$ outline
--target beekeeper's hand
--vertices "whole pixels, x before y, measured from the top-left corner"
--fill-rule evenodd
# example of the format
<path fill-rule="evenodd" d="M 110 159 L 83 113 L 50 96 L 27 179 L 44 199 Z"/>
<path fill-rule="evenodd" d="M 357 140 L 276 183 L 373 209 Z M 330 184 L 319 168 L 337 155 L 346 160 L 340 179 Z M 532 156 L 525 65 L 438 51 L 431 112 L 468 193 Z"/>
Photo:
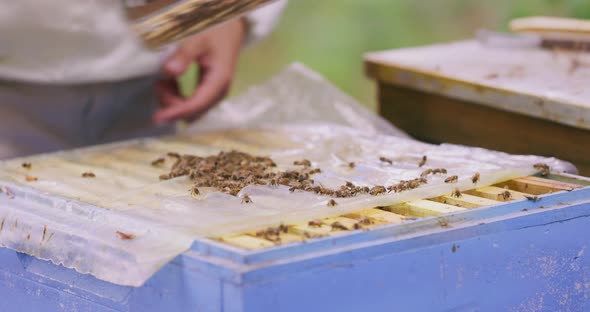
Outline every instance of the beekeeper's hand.
<path fill-rule="evenodd" d="M 157 90 L 161 107 L 153 116 L 154 122 L 163 123 L 181 119 L 193 120 L 223 98 L 227 94 L 234 75 L 235 69 L 242 45 L 247 34 L 246 23 L 242 20 L 234 20 L 203 33 L 189 38 L 180 44 L 176 52 L 171 55 L 164 64 L 162 70 L 169 78 L 158 83 Z M 193 95 L 189 98 L 182 97 L 176 79 L 184 73 L 193 61 L 199 66 L 199 83 Z"/>

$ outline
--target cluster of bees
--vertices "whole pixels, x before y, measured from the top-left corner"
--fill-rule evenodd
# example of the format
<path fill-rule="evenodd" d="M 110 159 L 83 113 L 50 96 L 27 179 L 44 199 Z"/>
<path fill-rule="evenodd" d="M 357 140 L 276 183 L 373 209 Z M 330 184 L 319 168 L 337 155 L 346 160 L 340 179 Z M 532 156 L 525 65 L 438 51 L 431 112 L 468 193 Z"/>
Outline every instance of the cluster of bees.
<path fill-rule="evenodd" d="M 198 188 L 211 187 L 236 197 L 242 189 L 249 185 L 288 186 L 291 192 L 300 191 L 310 192 L 334 198 L 348 198 L 363 194 L 368 194 L 374 196 L 392 192 L 397 193 L 415 189 L 428 182 L 428 175 L 447 174 L 447 170 L 443 168 L 430 168 L 423 171 L 418 179 L 403 180 L 396 184 L 388 186 L 378 185 L 372 187 L 358 186 L 349 181 L 337 189 L 331 189 L 314 184 L 313 175 L 321 173 L 321 169 L 313 167 L 311 161 L 304 159 L 292 163 L 299 168 L 283 171 L 278 170 L 274 161 L 270 157 L 256 156 L 237 151 L 222 152 L 215 155 L 204 157 L 189 155 L 180 155 L 176 153 L 168 153 L 168 157 L 173 158 L 175 161 L 169 173 L 161 176 L 160 179 L 164 180 L 187 175 L 194 183 L 190 193 L 195 197 L 201 194 Z M 535 164 L 534 168 L 548 173 L 549 167 L 544 164 Z M 446 178 L 444 183 L 454 183 L 458 182 L 458 176 L 454 175 Z M 163 157 L 152 162 L 152 166 L 160 166 L 166 161 Z M 242 195 L 242 203 L 252 203 L 251 198 L 247 195 Z M 471 179 L 474 184 L 478 182 L 481 174 L 475 173 Z M 423 156 L 418 164 L 420 168 L 425 165 L 428 157 Z M 380 156 L 379 160 L 392 165 L 393 160 Z M 334 199 L 330 199 L 327 205 L 331 207 L 338 205 Z M 453 196 L 458 197 L 462 195 L 459 191 L 455 190 Z M 352 162 L 349 167 L 354 169 L 355 165 Z"/>
<path fill-rule="evenodd" d="M 295 161 L 294 164 L 300 168 L 284 171 L 277 170 L 276 165 L 270 157 L 254 156 L 239 151 L 221 152 L 216 155 L 204 157 L 189 155 L 181 155 L 169 152 L 168 156 L 176 160 L 169 173 L 161 176 L 160 179 L 164 180 L 187 175 L 194 183 L 191 193 L 195 196 L 200 194 L 199 188 L 206 187 L 212 187 L 222 192 L 235 196 L 245 187 L 251 185 L 261 185 L 276 186 L 280 185 L 289 186 L 291 191 L 299 190 L 312 191 L 327 195 L 325 189 L 315 185 L 312 176 L 321 172 L 320 168 L 312 168 L 310 160 Z M 248 195 L 244 195 L 242 202 L 247 203 L 253 202 Z M 151 164 L 157 167 L 163 163 L 163 159 L 158 159 Z"/>

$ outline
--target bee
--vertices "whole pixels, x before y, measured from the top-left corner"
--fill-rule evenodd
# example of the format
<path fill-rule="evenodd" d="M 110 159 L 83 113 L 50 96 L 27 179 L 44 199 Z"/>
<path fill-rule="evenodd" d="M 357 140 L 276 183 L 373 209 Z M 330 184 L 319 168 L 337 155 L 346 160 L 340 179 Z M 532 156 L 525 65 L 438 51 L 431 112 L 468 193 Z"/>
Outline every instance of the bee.
<path fill-rule="evenodd" d="M 278 183 L 282 185 L 288 186 L 290 182 L 291 181 L 287 178 L 283 178 L 279 179 Z"/>
<path fill-rule="evenodd" d="M 151 162 L 151 165 L 155 167 L 159 167 L 163 165 L 165 163 L 165 159 L 163 158 L 159 158 Z"/>
<path fill-rule="evenodd" d="M 454 188 L 456 189 L 452 192 L 451 197 L 455 197 L 458 198 L 462 197 L 462 195 L 461 191 L 457 188 Z"/>
<path fill-rule="evenodd" d="M 394 192 L 396 193 L 399 192 L 400 188 L 399 189 L 399 184 L 395 184 L 397 185 L 392 185 L 387 188 L 387 189 L 389 193 Z"/>
<path fill-rule="evenodd" d="M 435 168 L 437 169 L 433 169 L 432 173 L 435 174 L 446 174 L 447 172 L 448 171 L 444 168 Z"/>
<path fill-rule="evenodd" d="M 357 224 L 364 225 L 370 225 L 375 223 L 370 219 L 363 216 L 362 218 L 361 216 L 361 218 L 356 221 L 358 221 Z"/>
<path fill-rule="evenodd" d="M 351 182 L 347 181 L 346 183 L 346 187 L 350 188 L 354 188 L 356 186 Z"/>
<path fill-rule="evenodd" d="M 334 199 L 330 199 L 328 202 L 327 206 L 330 207 L 334 207 L 338 204 L 337 203 Z"/>
<path fill-rule="evenodd" d="M 288 226 L 284 225 L 285 224 L 280 224 L 278 228 L 277 229 L 280 234 L 280 232 L 287 233 L 288 233 L 289 229 Z"/>
<path fill-rule="evenodd" d="M 408 184 L 410 189 L 414 189 L 419 187 L 421 184 L 425 183 L 420 179 L 416 179 L 414 180 L 410 180 Z"/>
<path fill-rule="evenodd" d="M 447 178 L 446 178 L 444 182 L 447 183 L 454 183 L 458 181 L 458 176 L 455 175 Z"/>
<path fill-rule="evenodd" d="M 373 187 L 370 191 L 369 194 L 374 196 L 385 193 L 386 192 L 386 188 L 383 186 L 378 185 L 378 186 Z"/>
<path fill-rule="evenodd" d="M 29 182 L 33 182 L 38 181 L 38 178 L 33 176 L 26 175 L 25 178 L 26 181 Z"/>
<path fill-rule="evenodd" d="M 471 179 L 474 184 L 477 183 L 480 179 L 480 175 L 479 173 L 475 173 L 472 178 L 473 179 Z"/>
<path fill-rule="evenodd" d="M 438 222 L 441 227 L 446 228 L 444 227 L 449 227 L 449 222 L 447 218 L 441 217 L 437 219 Z"/>
<path fill-rule="evenodd" d="M 433 170 L 431 169 L 427 169 L 423 171 L 420 176 L 423 178 L 426 178 L 428 175 L 433 173 Z"/>
<path fill-rule="evenodd" d="M 298 161 L 294 161 L 294 163 L 293 164 L 297 166 L 311 167 L 311 162 L 309 160 L 305 159 L 304 160 Z"/>
<path fill-rule="evenodd" d="M 192 197 L 195 198 L 199 196 L 200 194 L 200 192 L 197 186 L 196 185 L 192 187 L 190 191 Z"/>
<path fill-rule="evenodd" d="M 392 163 L 394 162 L 390 159 L 382 156 L 378 159 L 381 161 L 389 164 L 390 165 L 394 164 Z"/>
<path fill-rule="evenodd" d="M 177 153 L 173 152 L 169 152 L 168 154 L 167 152 L 167 156 L 173 158 L 180 159 L 181 157 L 181 155 Z"/>
<path fill-rule="evenodd" d="M 324 223 L 320 220 L 313 220 L 308 222 L 308 226 L 313 227 L 321 227 L 323 224 Z"/>
<path fill-rule="evenodd" d="M 116 232 L 116 234 L 121 238 L 119 239 L 126 240 L 131 240 L 135 238 L 137 236 L 134 234 L 126 233 L 119 231 Z"/>
<path fill-rule="evenodd" d="M 268 183 L 263 179 L 258 179 L 254 182 L 258 185 L 265 185 Z"/>
<path fill-rule="evenodd" d="M 348 166 L 350 169 L 354 169 L 356 166 L 355 162 L 350 162 L 348 165 Z"/>
<path fill-rule="evenodd" d="M 12 192 L 8 187 L 1 185 L 0 186 L 0 192 L 4 193 L 9 199 L 13 199 L 15 197 L 13 193 Z"/>
<path fill-rule="evenodd" d="M 84 172 L 83 174 L 82 172 L 82 177 L 85 178 L 94 178 L 97 176 L 94 173 L 90 172 Z"/>
<path fill-rule="evenodd" d="M 309 173 L 310 175 L 317 174 L 321 173 L 321 169 L 319 168 L 314 168 L 316 169 L 312 169 Z"/>
<path fill-rule="evenodd" d="M 32 164 L 28 162 L 23 163 L 22 166 L 21 164 L 22 168 L 29 170 L 32 168 Z"/>
<path fill-rule="evenodd" d="M 529 196 L 525 195 L 525 198 L 534 202 L 541 200 L 541 198 L 537 196 Z"/>
<path fill-rule="evenodd" d="M 424 155 L 418 165 L 420 166 L 418 167 L 422 167 L 426 164 L 427 160 L 427 157 L 428 156 Z"/>
<path fill-rule="evenodd" d="M 336 221 L 331 224 L 332 229 L 339 230 L 345 230 L 343 231 L 350 230 L 345 226 L 340 223 L 341 222 Z"/>
<path fill-rule="evenodd" d="M 538 170 L 540 170 L 541 175 L 543 176 L 547 176 L 550 172 L 550 168 L 547 164 L 543 163 L 536 163 L 538 164 L 534 164 L 533 167 Z"/>
<path fill-rule="evenodd" d="M 242 200 L 241 202 L 244 203 L 253 203 L 253 202 L 249 196 L 250 195 L 243 195 Z"/>
<path fill-rule="evenodd" d="M 506 190 L 505 191 L 497 195 L 500 196 L 503 200 L 507 200 L 511 198 L 512 197 L 512 193 L 511 195 L 510 191 Z"/>

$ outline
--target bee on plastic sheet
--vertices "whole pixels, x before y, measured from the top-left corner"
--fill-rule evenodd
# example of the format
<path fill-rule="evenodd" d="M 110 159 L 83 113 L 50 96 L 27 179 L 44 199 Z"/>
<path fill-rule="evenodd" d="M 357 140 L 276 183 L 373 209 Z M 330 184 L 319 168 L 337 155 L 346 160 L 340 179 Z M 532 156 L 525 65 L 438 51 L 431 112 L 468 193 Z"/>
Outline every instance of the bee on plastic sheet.
<path fill-rule="evenodd" d="M 475 184 L 476 183 L 480 180 L 480 173 L 475 173 L 472 178 L 472 182 Z"/>
<path fill-rule="evenodd" d="M 394 164 L 392 163 L 394 162 L 390 159 L 382 156 L 378 159 L 381 161 L 389 164 L 390 165 Z"/>
<path fill-rule="evenodd" d="M 451 197 L 455 197 L 458 198 L 462 197 L 462 194 L 460 190 L 458 189 L 460 188 L 454 188 L 456 189 L 452 192 Z"/>
<path fill-rule="evenodd" d="M 435 174 L 447 174 L 447 170 L 444 168 L 435 168 L 437 169 L 433 169 L 432 173 Z"/>
<path fill-rule="evenodd" d="M 541 200 L 541 198 L 537 196 L 531 196 L 525 195 L 525 198 L 531 201 L 535 202 Z"/>
<path fill-rule="evenodd" d="M 310 171 L 309 172 L 310 175 L 318 174 L 321 173 L 321 169 L 320 168 L 316 168 L 314 169 L 313 169 Z"/>
<path fill-rule="evenodd" d="M 253 202 L 249 195 L 243 195 L 242 200 L 241 202 L 244 203 L 253 203 Z"/>
<path fill-rule="evenodd" d="M 305 159 L 304 159 L 300 161 L 294 161 L 294 163 L 293 164 L 297 166 L 311 167 L 311 162 L 309 160 Z"/>
<path fill-rule="evenodd" d="M 334 199 L 330 199 L 328 202 L 327 206 L 330 207 L 334 207 L 338 204 L 337 203 Z"/>
<path fill-rule="evenodd" d="M 84 172 L 82 175 L 83 178 L 94 178 L 97 176 L 94 173 L 90 172 Z"/>
<path fill-rule="evenodd" d="M 538 170 L 540 170 L 541 175 L 544 176 L 548 175 L 550 172 L 550 168 L 547 164 L 543 163 L 536 163 L 538 164 L 534 164 L 533 167 Z"/>
<path fill-rule="evenodd" d="M 159 167 L 163 165 L 164 165 L 165 161 L 165 159 L 163 158 L 159 158 L 151 162 L 151 166 L 155 167 Z"/>
<path fill-rule="evenodd" d="M 426 178 L 428 175 L 433 173 L 433 170 L 431 169 L 427 169 L 423 171 L 420 176 L 422 177 L 420 178 Z"/>
<path fill-rule="evenodd" d="M 34 182 L 38 181 L 38 178 L 33 176 L 27 175 L 26 174 L 25 179 L 28 182 Z"/>
<path fill-rule="evenodd" d="M 370 190 L 369 194 L 373 196 L 379 195 L 385 193 L 387 191 L 385 187 L 379 185 L 374 187 Z"/>
<path fill-rule="evenodd" d="M 356 166 L 355 162 L 350 162 L 348 165 L 348 166 L 350 169 L 354 169 Z"/>
<path fill-rule="evenodd" d="M 194 186 L 190 189 L 190 193 L 193 198 L 198 198 L 200 195 L 201 194 L 197 186 L 196 185 Z"/>
<path fill-rule="evenodd" d="M 116 232 L 116 234 L 121 238 L 119 239 L 126 240 L 131 240 L 135 238 L 137 236 L 134 234 L 126 233 L 119 231 Z"/>
<path fill-rule="evenodd" d="M 455 176 L 451 176 L 447 178 L 446 178 L 444 182 L 447 183 L 454 183 L 458 181 L 458 176 L 454 175 Z"/>
<path fill-rule="evenodd" d="M 32 168 L 32 164 L 28 162 L 23 163 L 22 166 L 21 164 L 22 168 L 29 170 Z"/>
<path fill-rule="evenodd" d="M 426 164 L 427 160 L 427 157 L 428 156 L 424 155 L 418 165 L 420 166 L 418 167 L 422 167 Z"/>
<path fill-rule="evenodd" d="M 13 199 L 15 197 L 11 190 L 7 187 L 3 185 L 0 185 L 0 193 L 4 193 L 9 199 Z"/>
<path fill-rule="evenodd" d="M 174 152 L 170 152 L 166 154 L 168 155 L 166 156 L 173 158 L 180 159 L 181 157 L 182 156 L 178 153 Z"/>

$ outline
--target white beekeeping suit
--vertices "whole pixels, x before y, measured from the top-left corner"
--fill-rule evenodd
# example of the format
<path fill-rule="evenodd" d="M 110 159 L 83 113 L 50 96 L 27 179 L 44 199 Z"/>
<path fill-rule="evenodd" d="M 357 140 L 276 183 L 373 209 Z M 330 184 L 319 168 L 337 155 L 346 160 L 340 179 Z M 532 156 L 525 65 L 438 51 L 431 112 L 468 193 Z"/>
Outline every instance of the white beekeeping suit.
<path fill-rule="evenodd" d="M 153 127 L 150 122 L 151 114 L 157 106 L 152 86 L 165 54 L 146 50 L 129 26 L 121 0 L 0 0 L 0 159 L 17 156 L 143 136 L 155 135 L 171 132 L 171 126 Z M 249 26 L 246 44 L 251 44 L 261 39 L 271 32 L 286 4 L 286 0 L 282 0 L 268 5 L 246 16 Z"/>

